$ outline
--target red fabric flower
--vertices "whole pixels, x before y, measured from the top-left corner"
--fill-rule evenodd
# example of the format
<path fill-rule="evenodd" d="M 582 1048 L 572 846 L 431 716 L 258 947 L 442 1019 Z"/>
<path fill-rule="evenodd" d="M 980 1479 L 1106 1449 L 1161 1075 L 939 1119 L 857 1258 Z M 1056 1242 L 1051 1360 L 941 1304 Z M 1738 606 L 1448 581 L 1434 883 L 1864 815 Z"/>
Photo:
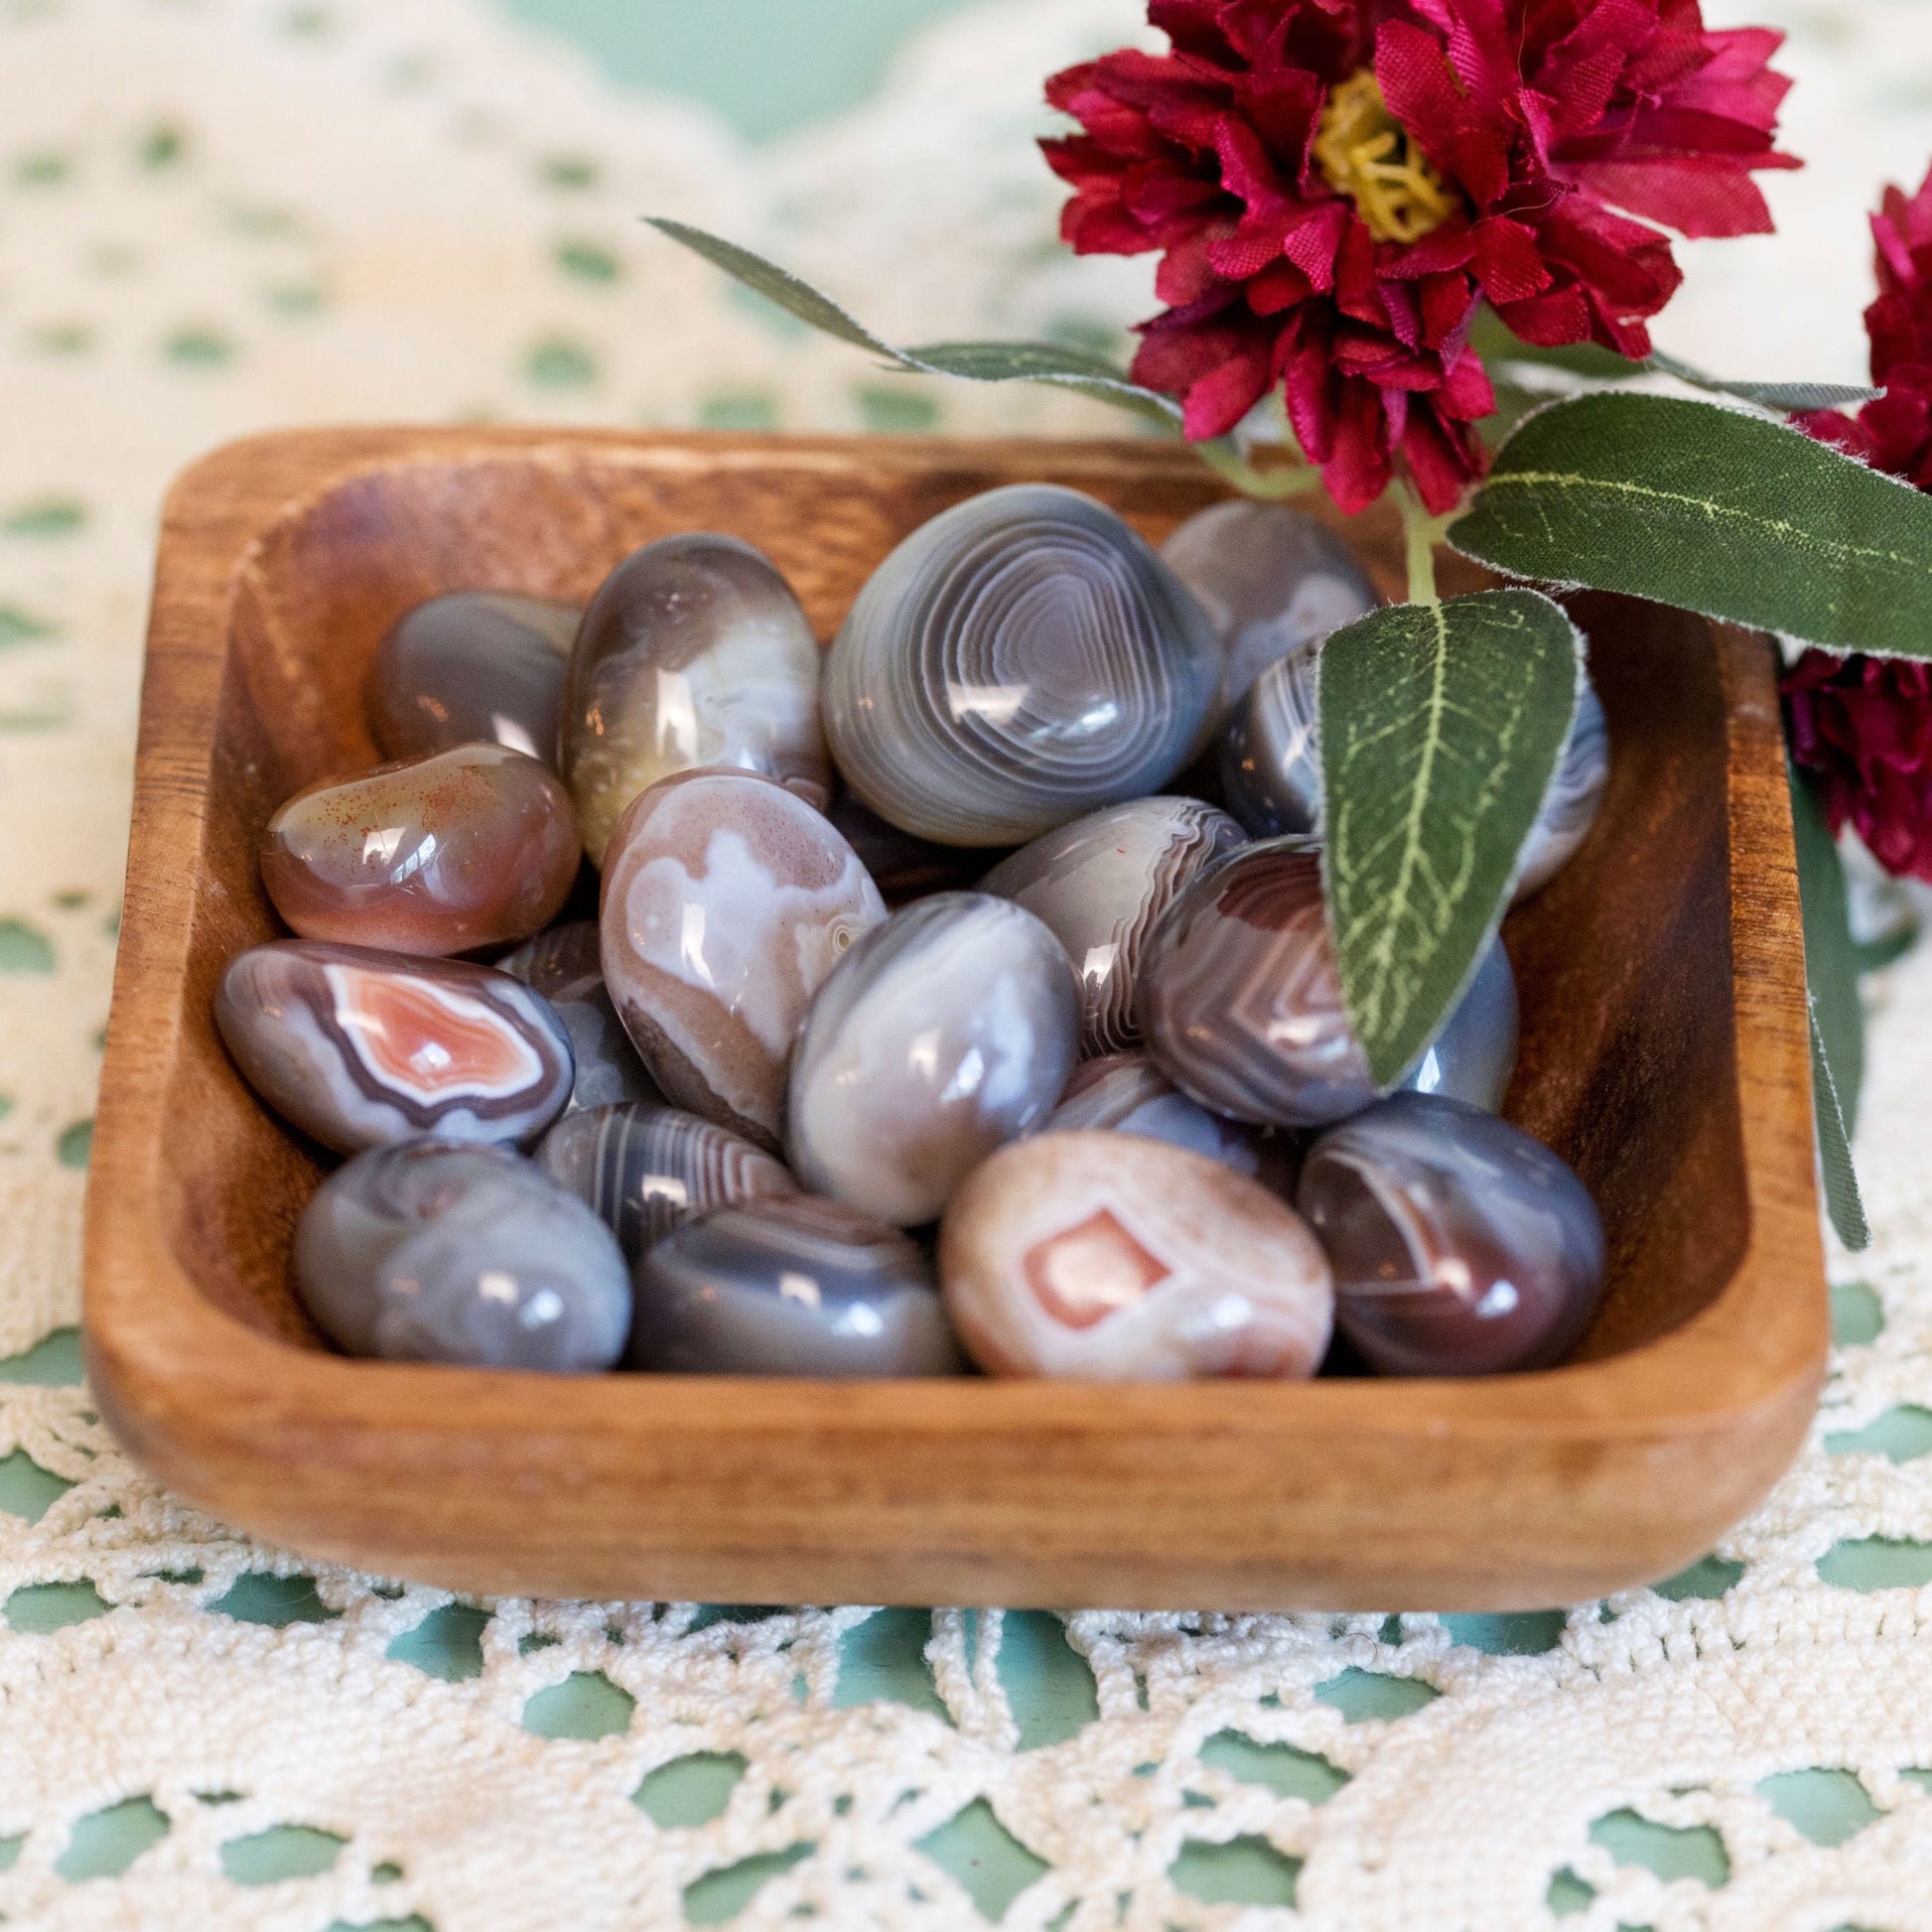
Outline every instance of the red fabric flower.
<path fill-rule="evenodd" d="M 1766 66 L 1782 37 L 1766 30 L 1707 31 L 1697 0 L 1150 0 L 1149 18 L 1173 43 L 1169 55 L 1120 51 L 1053 76 L 1046 92 L 1085 132 L 1042 143 L 1051 167 L 1074 187 L 1061 231 L 1078 252 L 1164 253 L 1156 288 L 1168 310 L 1144 327 L 1136 379 L 1182 398 L 1188 437 L 1225 434 L 1277 383 L 1299 442 L 1344 509 L 1364 508 L 1388 484 L 1398 453 L 1433 511 L 1450 509 L 1483 463 L 1472 424 L 1495 407 L 1489 381 L 1466 340 L 1479 298 L 1488 300 L 1519 337 L 1544 345 L 1593 341 L 1633 357 L 1649 352 L 1646 324 L 1682 279 L 1657 221 L 1696 236 L 1767 231 L 1771 223 L 1752 171 L 1797 165 L 1772 147 L 1777 108 L 1789 83 Z"/>
<path fill-rule="evenodd" d="M 1829 822 L 1836 833 L 1850 823 L 1887 871 L 1932 881 L 1932 665 L 1918 660 L 1845 656 L 1806 651 L 1783 680 L 1793 758 L 1819 777 Z M 1924 489 L 1932 489 L 1932 176 L 1931 172 L 1913 199 L 1890 187 L 1872 223 L 1877 249 L 1878 298 L 1866 312 L 1872 380 L 1886 391 L 1852 416 L 1826 410 L 1795 419 L 1806 432 Z"/>

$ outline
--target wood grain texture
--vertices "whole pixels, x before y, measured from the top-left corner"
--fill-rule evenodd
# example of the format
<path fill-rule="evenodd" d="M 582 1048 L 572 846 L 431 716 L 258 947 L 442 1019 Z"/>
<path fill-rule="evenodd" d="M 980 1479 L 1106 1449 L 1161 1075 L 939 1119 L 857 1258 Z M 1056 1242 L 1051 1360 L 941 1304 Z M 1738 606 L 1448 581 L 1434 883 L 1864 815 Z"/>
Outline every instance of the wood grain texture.
<path fill-rule="evenodd" d="M 136 1457 L 191 1501 L 296 1551 L 472 1591 L 727 1600 L 1351 1609 L 1544 1607 L 1663 1577 L 1698 1557 L 1768 1489 L 1802 1440 L 1826 1359 L 1827 1307 L 1814 1181 L 1801 943 L 1772 661 L 1763 640 L 1649 606 L 1578 599 L 1617 755 L 1606 810 L 1579 860 L 1508 924 L 1525 1006 L 1522 1061 L 1508 1112 L 1575 1162 L 1604 1209 L 1611 1287 L 1579 1361 L 1554 1372 L 1481 1380 L 1105 1388 L 979 1380 L 864 1385 L 624 1375 L 567 1379 L 350 1361 L 324 1350 L 288 1290 L 288 1237 L 324 1167 L 243 1088 L 212 1031 L 212 988 L 229 957 L 277 929 L 255 873 L 261 824 L 297 786 L 373 759 L 360 709 L 361 670 L 386 624 L 421 598 L 469 587 L 583 599 L 629 548 L 681 528 L 722 528 L 763 547 L 789 575 L 823 639 L 894 541 L 968 492 L 1017 480 L 1062 481 L 1110 501 L 1154 539 L 1220 491 L 1186 453 L 1155 444 L 658 437 L 469 429 L 307 432 L 254 440 L 214 454 L 182 480 L 168 505 L 148 658 L 127 898 L 89 1190 L 85 1277 L 87 1366 L 105 1416 Z M 1349 531 L 1392 593 L 1401 583 L 1397 532 L 1371 517 Z"/>

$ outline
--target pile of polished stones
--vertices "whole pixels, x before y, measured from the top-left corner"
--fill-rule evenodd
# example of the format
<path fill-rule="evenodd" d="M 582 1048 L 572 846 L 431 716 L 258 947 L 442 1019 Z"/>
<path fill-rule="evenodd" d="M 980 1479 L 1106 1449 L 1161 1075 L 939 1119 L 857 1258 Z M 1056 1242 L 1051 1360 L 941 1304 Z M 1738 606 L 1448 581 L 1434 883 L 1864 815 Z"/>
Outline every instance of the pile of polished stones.
<path fill-rule="evenodd" d="M 234 959 L 216 1000 L 221 1036 L 254 1091 L 306 1136 L 347 1159 L 303 1213 L 292 1261 L 300 1300 L 326 1336 L 355 1355 L 563 1371 L 632 1369 L 833 1377 L 990 1374 L 1115 1380 L 1311 1376 L 1323 1364 L 1390 1374 L 1471 1374 L 1551 1364 L 1576 1345 L 1602 1288 L 1604 1238 L 1590 1195 L 1561 1159 L 1497 1117 L 1517 1050 L 1516 985 L 1500 942 L 1401 1091 L 1380 1098 L 1342 1000 L 1322 904 L 1313 672 L 1323 637 L 1377 604 L 1358 562 L 1324 525 L 1275 505 L 1220 503 L 1184 523 L 1158 554 L 1113 511 L 1074 490 L 1027 483 L 968 498 L 916 529 L 878 568 L 824 654 L 786 580 L 760 552 L 725 534 L 674 534 L 625 558 L 582 611 L 506 593 L 446 595 L 404 614 L 376 650 L 365 691 L 372 738 L 390 762 L 300 791 L 268 823 L 260 864 L 267 895 L 294 934 Z M 1591 692 L 1524 860 L 1518 894 L 1543 886 L 1587 836 L 1608 778 L 1609 743 Z M 581 879 L 585 855 L 601 877 L 595 920 Z"/>

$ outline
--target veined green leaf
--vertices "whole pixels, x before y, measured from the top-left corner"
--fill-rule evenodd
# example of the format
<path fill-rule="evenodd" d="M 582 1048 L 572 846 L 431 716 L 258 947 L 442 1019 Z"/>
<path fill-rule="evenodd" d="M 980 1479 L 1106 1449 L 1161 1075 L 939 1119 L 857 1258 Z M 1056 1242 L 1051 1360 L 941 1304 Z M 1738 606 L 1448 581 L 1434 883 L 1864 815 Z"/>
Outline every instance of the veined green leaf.
<path fill-rule="evenodd" d="M 1383 610 L 1331 635 L 1318 658 L 1318 705 L 1325 793 L 1324 888 L 1344 995 L 1379 1086 L 1392 1086 L 1433 1039 L 1465 989 L 1506 905 L 1522 847 L 1540 809 L 1571 728 L 1583 673 L 1583 638 L 1560 607 L 1534 591 L 1508 590 Z"/>
<path fill-rule="evenodd" d="M 1464 554 L 1519 577 L 1625 593 L 1838 648 L 1906 656 L 1932 656 L 1932 498 L 1777 423 L 1710 403 L 1631 393 L 1597 393 L 1557 403 L 1527 418 L 1502 449 L 1470 511 L 1449 527 L 1449 541 Z"/>
<path fill-rule="evenodd" d="M 1179 425 L 1179 406 L 1172 398 L 1140 386 L 1108 358 L 1074 346 L 1033 342 L 936 343 L 902 349 L 885 343 L 818 289 L 747 249 L 685 223 L 662 217 L 646 217 L 650 224 L 811 327 L 853 345 L 872 350 L 905 371 L 949 376 L 978 382 L 1030 381 L 1069 388 L 1129 409 L 1173 429 Z"/>
<path fill-rule="evenodd" d="M 1654 351 L 1639 368 L 1648 368 L 1709 391 L 1729 395 L 1771 409 L 1796 412 L 1832 408 L 1872 399 L 1880 392 L 1865 386 L 1797 381 L 1790 382 L 1735 381 L 1713 376 L 1663 351 Z"/>

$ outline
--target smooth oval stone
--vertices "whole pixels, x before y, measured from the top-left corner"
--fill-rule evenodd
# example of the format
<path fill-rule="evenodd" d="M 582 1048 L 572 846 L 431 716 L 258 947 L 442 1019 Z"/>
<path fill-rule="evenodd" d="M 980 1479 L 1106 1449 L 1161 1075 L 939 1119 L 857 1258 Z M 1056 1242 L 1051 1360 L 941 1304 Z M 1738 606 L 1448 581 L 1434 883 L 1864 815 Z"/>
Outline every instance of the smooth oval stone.
<path fill-rule="evenodd" d="M 903 1227 L 936 1218 L 960 1180 L 995 1148 L 1041 1125 L 1057 1101 L 1076 1060 L 1079 989 L 1065 952 L 1042 922 L 1010 901 L 978 894 L 943 894 L 916 901 L 856 944 L 814 998 L 793 1058 L 785 1141 L 791 1167 L 807 1187 Z"/>
<path fill-rule="evenodd" d="M 614 1237 L 592 1212 L 526 1162 L 499 1149 L 419 1140 L 360 1153 L 326 1179 L 303 1213 L 294 1244 L 294 1276 L 304 1307 L 329 1338 L 353 1355 L 486 1367 L 576 1372 L 607 1369 L 620 1359 L 629 1325 L 632 1296 L 626 1266 Z"/>
<path fill-rule="evenodd" d="M 567 1113 L 629 1101 L 663 1104 L 664 1097 L 623 1029 L 603 983 L 599 922 L 586 918 L 551 927 L 495 962 L 496 968 L 530 986 L 547 1000 L 571 1038 L 576 1075 Z"/>
<path fill-rule="evenodd" d="M 1329 1339 L 1333 1300 L 1328 1264 L 1303 1219 L 1272 1193 L 1215 1162 L 1159 1141 L 1113 1134 L 1080 1132 L 1047 1134 L 1007 1147 L 981 1166 L 956 1193 L 942 1226 L 938 1261 L 947 1309 L 970 1355 L 992 1374 L 1104 1381 L 1173 1381 L 1224 1376 L 1305 1377 L 1313 1374 Z"/>
<path fill-rule="evenodd" d="M 1077 1068 L 1042 1132 L 1104 1131 L 1155 1139 L 1211 1159 L 1283 1194 L 1292 1192 L 1297 1170 L 1297 1152 L 1291 1141 L 1212 1114 L 1174 1088 L 1143 1052 L 1126 1052 L 1084 1062 Z"/>
<path fill-rule="evenodd" d="M 540 996 L 507 975 L 463 962 L 417 959 L 368 949 L 307 941 L 277 941 L 247 950 L 229 964 L 216 995 L 215 1019 L 225 1045 L 249 1084 L 277 1112 L 320 1143 L 342 1153 L 424 1136 L 460 1142 L 524 1142 L 535 1138 L 564 1107 L 573 1085 L 573 1059 L 568 1035 Z"/>
<path fill-rule="evenodd" d="M 553 919 L 569 896 L 581 860 L 572 802 L 554 774 L 537 759 L 496 744 L 474 744 L 308 788 L 287 801 L 267 823 L 261 858 L 263 884 L 284 920 L 302 937 L 434 956 L 521 940 Z"/>
<path fill-rule="evenodd" d="M 932 1265 L 900 1231 L 834 1201 L 800 1196 L 725 1207 L 678 1227 L 646 1253 L 638 1268 L 631 1358 L 641 1368 L 690 1372 L 851 1378 L 944 1376 L 964 1368 L 935 1289 Z"/>
<path fill-rule="evenodd" d="M 738 770 L 700 770 L 663 780 L 629 805 L 614 833 L 604 877 L 601 918 L 604 980 L 621 1021 L 662 1091 L 675 1105 L 721 1124 L 776 1152 L 783 1118 L 786 1073 L 795 1036 L 813 993 L 854 942 L 888 916 L 876 888 L 851 848 L 820 812 L 775 781 Z"/>
<path fill-rule="evenodd" d="M 402 616 L 384 636 L 370 663 L 365 686 L 365 708 L 376 747 L 389 759 L 415 758 L 477 742 L 494 742 L 554 764 L 565 666 L 581 614 L 573 605 L 502 593 L 465 592 L 432 599 Z"/>
<path fill-rule="evenodd" d="M 630 1103 L 569 1114 L 550 1129 L 536 1155 L 544 1173 L 588 1205 L 614 1230 L 626 1257 L 631 1263 L 674 1228 L 717 1207 L 744 1200 L 798 1194 L 798 1184 L 786 1168 L 761 1149 L 710 1121 L 664 1106 Z"/>
<path fill-rule="evenodd" d="M 600 866 L 613 828 L 631 798 L 667 775 L 704 766 L 734 767 L 773 777 L 821 809 L 830 799 L 831 776 L 819 715 L 820 654 L 810 624 L 785 579 L 759 551 L 730 536 L 697 532 L 664 538 L 631 554 L 610 574 L 586 611 L 569 665 L 560 736 L 561 768 L 576 800 L 587 853 Z"/>
<path fill-rule="evenodd" d="M 823 691 L 826 730 L 837 764 L 854 791 L 887 821 L 925 839 L 956 846 L 1016 845 L 1100 806 L 1155 791 L 1184 764 L 1204 731 L 1220 680 L 1220 650 L 1204 612 L 1143 540 L 1116 513 L 1079 492 L 1048 484 L 1019 484 L 984 492 L 935 516 L 897 545 L 867 584 L 830 650 Z"/>
<path fill-rule="evenodd" d="M 1256 838 L 1320 833 L 1324 797 L 1316 703 L 1318 645 L 1279 660 L 1262 674 L 1236 708 L 1221 741 L 1219 772 L 1223 797 L 1231 814 Z M 1513 897 L 1519 901 L 1553 878 L 1581 846 L 1599 810 L 1610 772 L 1607 722 L 1594 687 L 1586 676 L 1570 737 L 1551 787 L 1522 851 Z"/>
<path fill-rule="evenodd" d="M 1161 555 L 1205 610 L 1221 638 L 1225 655 L 1222 706 L 1237 705 L 1263 671 L 1376 610 L 1382 602 L 1355 555 L 1343 539 L 1311 515 L 1252 499 L 1216 503 L 1186 519 L 1164 544 Z"/>
<path fill-rule="evenodd" d="M 1236 849 L 1195 881 L 1154 928 L 1141 974 L 1140 1017 L 1151 1056 L 1164 1073 L 1198 1103 L 1231 1119 L 1285 1127 L 1319 1126 L 1362 1110 L 1378 1097 L 1364 1049 L 1349 1021 L 1330 942 L 1321 888 L 1318 841 L 1284 837 Z M 1499 967 L 1486 961 L 1439 1038 L 1406 1077 L 1488 1104 L 1497 1104 L 1513 1067 L 1516 1045 L 1516 990 L 1505 957 Z"/>
<path fill-rule="evenodd" d="M 1063 944 L 1082 981 L 1082 1053 L 1089 1056 L 1117 1052 L 1137 1044 L 1140 1035 L 1134 1004 L 1146 935 L 1179 892 L 1213 860 L 1246 840 L 1240 826 L 1225 813 L 1192 797 L 1152 797 L 1109 807 L 1042 835 L 998 865 L 981 882 L 980 891 L 1011 899 L 1041 919 Z"/>
<path fill-rule="evenodd" d="M 1338 1324 L 1370 1366 L 1390 1375 L 1468 1375 L 1550 1366 L 1578 1343 L 1600 1297 L 1605 1271 L 1604 1235 L 1596 1206 L 1579 1176 L 1555 1154 L 1501 1119 L 1440 1096 L 1401 1093 L 1322 1136 L 1307 1158 L 1297 1200 L 1327 1251 L 1335 1275 Z"/>

